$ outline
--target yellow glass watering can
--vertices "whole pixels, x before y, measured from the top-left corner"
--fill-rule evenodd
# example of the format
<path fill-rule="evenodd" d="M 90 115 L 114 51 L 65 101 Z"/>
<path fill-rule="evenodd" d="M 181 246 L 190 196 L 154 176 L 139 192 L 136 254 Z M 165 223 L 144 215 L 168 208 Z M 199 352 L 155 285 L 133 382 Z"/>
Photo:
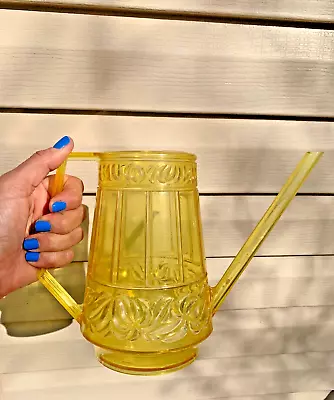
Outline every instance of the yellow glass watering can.
<path fill-rule="evenodd" d="M 80 323 L 83 336 L 97 347 L 98 360 L 105 366 L 124 373 L 146 375 L 177 370 L 189 364 L 196 358 L 198 345 L 212 333 L 212 317 L 263 241 L 284 211 L 322 155 L 319 151 L 306 153 L 229 267 L 217 285 L 211 289 L 208 284 L 205 262 L 197 185 L 196 156 L 186 153 L 162 152 L 71 153 L 71 158 L 99 159 L 99 179 L 84 302 L 81 308 L 47 270 L 40 270 L 39 279 L 72 316 Z M 66 167 L 65 162 L 58 170 L 54 179 L 52 196 L 61 191 Z"/>

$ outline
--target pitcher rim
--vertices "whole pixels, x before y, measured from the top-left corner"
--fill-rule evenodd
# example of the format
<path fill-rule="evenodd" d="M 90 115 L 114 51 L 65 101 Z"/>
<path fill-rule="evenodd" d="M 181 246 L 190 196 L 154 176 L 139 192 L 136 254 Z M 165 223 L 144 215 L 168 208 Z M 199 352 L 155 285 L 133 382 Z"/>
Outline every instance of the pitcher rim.
<path fill-rule="evenodd" d="M 126 150 L 124 151 L 118 151 L 102 152 L 94 153 L 102 160 L 127 159 L 150 160 L 158 161 L 161 160 L 171 160 L 192 161 L 196 161 L 197 157 L 195 154 L 181 151 L 177 151 L 163 150 L 159 151 L 155 150 L 132 150 L 130 151 Z"/>

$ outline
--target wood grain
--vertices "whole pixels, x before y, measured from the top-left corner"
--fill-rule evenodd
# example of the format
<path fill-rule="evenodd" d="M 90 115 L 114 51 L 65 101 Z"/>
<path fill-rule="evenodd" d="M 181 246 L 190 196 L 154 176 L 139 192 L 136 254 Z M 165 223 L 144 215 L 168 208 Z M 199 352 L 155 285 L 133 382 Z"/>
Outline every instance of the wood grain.
<path fill-rule="evenodd" d="M 180 389 L 185 385 L 194 384 L 189 399 L 261 395 L 269 393 L 276 393 L 271 400 L 306 399 L 287 393 L 292 391 L 319 390 L 330 389 L 331 380 L 334 367 L 334 349 L 332 340 L 334 307 L 300 307 L 276 309 L 223 311 L 217 313 L 214 320 L 215 330 L 211 337 L 201 345 L 199 358 L 191 367 L 172 375 L 163 375 L 155 378 L 135 377 L 118 374 L 101 367 L 95 359 L 93 346 L 84 340 L 80 333 L 79 326 L 75 323 L 63 330 L 42 336 L 17 338 L 8 336 L 4 329 L 0 326 L 0 369 L 3 391 L 6 396 L 1 399 L 42 399 L 46 392 L 58 400 L 62 396 L 77 393 L 84 399 L 89 399 L 95 389 L 95 395 L 103 395 L 105 390 L 110 389 L 124 399 L 131 395 L 126 388 L 130 387 L 139 392 L 141 385 L 145 384 L 145 399 L 164 399 L 164 388 L 173 386 L 173 397 L 179 398 L 184 392 Z M 316 393 L 308 393 L 309 399 L 314 400 L 319 398 Z M 246 384 L 248 392 L 242 392 L 237 388 Z M 286 397 L 279 397 L 277 393 L 286 393 Z M 214 393 L 209 388 L 219 388 Z M 255 398 L 249 397 L 249 400 L 264 400 Z M 302 380 L 301 376 L 306 376 L 308 380 Z"/>
<path fill-rule="evenodd" d="M 333 219 L 333 204 L 334 200 L 332 196 L 312 197 L 296 197 L 291 204 L 264 243 L 258 254 L 265 255 L 299 255 L 322 254 L 334 254 L 334 249 L 331 238 L 333 237 L 332 229 L 334 228 Z M 235 255 L 273 200 L 272 196 L 243 196 L 239 197 L 231 196 L 222 197 L 207 197 L 201 198 L 201 207 L 204 235 L 204 242 L 207 256 L 226 256 Z"/>
<path fill-rule="evenodd" d="M 326 154 L 302 187 L 300 192 L 317 193 L 334 193 L 334 174 L 332 174 L 332 162 L 334 154 L 334 123 L 322 122 L 273 121 L 257 120 L 206 119 L 103 116 L 62 115 L 0 114 L 1 133 L 0 138 L 1 155 L 0 174 L 4 173 L 18 164 L 37 150 L 51 146 L 64 134 L 71 135 L 75 142 L 75 151 L 142 150 L 179 150 L 192 152 L 198 155 L 198 180 L 200 193 L 263 193 L 278 192 L 287 177 L 295 167 L 305 151 L 322 149 Z M 97 170 L 95 162 L 69 162 L 68 172 L 82 178 L 87 192 L 95 192 L 97 185 Z"/>
<path fill-rule="evenodd" d="M 272 257 L 266 258 L 256 257 L 251 263 L 231 292 L 222 307 L 226 316 L 222 328 L 232 329 L 231 324 L 237 324 L 238 329 L 242 329 L 248 316 L 247 327 L 281 326 L 282 321 L 291 321 L 292 326 L 296 324 L 307 325 L 309 321 L 326 322 L 334 320 L 334 295 L 332 289 L 334 285 L 333 267 L 333 257 L 318 257 Z M 1 321 L 11 336 L 31 336 L 54 331 L 70 324 L 72 320 L 67 313 L 53 298 L 41 284 L 37 283 L 26 288 L 21 289 L 9 295 L 5 299 L 0 301 Z M 65 273 L 56 275 L 59 281 L 79 303 L 83 303 L 83 295 L 85 287 L 84 274 L 84 266 L 80 263 L 72 263 Z M 212 286 L 216 284 L 230 263 L 233 259 L 207 259 L 209 282 Z M 282 307 L 281 315 L 277 310 L 277 316 L 267 317 L 266 309 Z M 263 311 L 263 317 L 259 324 L 253 319 Z M 231 310 L 240 310 L 240 319 L 230 313 Z M 290 309 L 285 307 L 305 307 L 302 309 L 296 308 Z M 243 310 L 253 310 L 253 313 Z"/>
<path fill-rule="evenodd" d="M 177 387 L 185 381 L 191 382 L 194 378 L 199 379 L 214 377 L 219 377 L 223 370 L 227 371 L 225 375 L 236 379 L 241 372 L 254 374 L 254 368 L 252 371 L 251 367 L 262 361 L 265 365 L 255 368 L 259 375 L 268 373 L 283 372 L 294 372 L 292 367 L 287 366 L 282 368 L 282 364 L 292 363 L 296 365 L 299 362 L 312 360 L 317 358 L 307 354 L 282 357 L 251 357 L 247 360 L 243 359 L 212 360 L 210 363 L 206 360 L 197 361 L 197 368 L 194 368 L 195 364 L 185 370 L 172 375 L 161 376 L 156 379 L 139 377 L 120 376 L 110 371 L 106 371 L 102 367 L 94 368 L 84 368 L 78 371 L 54 371 L 54 375 L 55 379 L 52 380 L 52 372 L 44 372 L 21 374 L 13 374 L 5 375 L 3 380 L 5 393 L 15 392 L 40 390 L 49 387 L 54 390 L 69 389 L 74 385 L 73 382 L 77 382 L 88 389 L 92 386 L 98 385 L 102 387 L 107 384 L 120 385 L 126 386 L 127 383 L 134 385 L 144 383 L 148 386 L 158 383 L 162 389 L 173 379 L 176 385 L 175 391 L 177 395 Z M 320 362 L 325 360 L 325 356 L 317 357 Z M 315 392 L 311 398 L 317 398 Z M 203 395 L 199 397 L 189 397 L 192 398 L 204 398 Z M 272 365 L 268 369 L 269 361 Z M 277 399 L 282 399 L 285 397 L 277 397 Z M 207 398 L 212 398 L 209 393 Z M 219 395 L 225 395 L 222 391 Z M 169 390 L 173 393 L 173 388 Z M 284 392 L 283 388 L 279 391 Z M 276 397 L 269 397 L 273 399 Z"/>
<path fill-rule="evenodd" d="M 333 62 L 333 31 L 175 21 L 41 13 L 0 11 L 0 107 L 32 107 L 161 112 L 225 113 L 313 116 L 333 116 L 332 66 Z M 305 400 L 322 400 L 333 386 L 334 360 L 333 332 L 334 331 L 333 256 L 289 257 L 294 254 L 334 254 L 333 197 L 297 197 L 259 253 L 269 257 L 255 258 L 215 318 L 215 332 L 201 347 L 199 360 L 186 370 L 154 379 L 123 376 L 101 368 L 95 359 L 93 347 L 82 338 L 77 325 L 73 324 L 57 332 L 35 337 L 12 338 L 0 326 L 0 396 L 2 400 L 54 400 L 79 397 L 83 400 L 100 397 L 161 399 Z M 64 133 L 73 135 L 79 150 L 135 149 L 176 149 L 198 153 L 200 187 L 201 193 L 264 193 L 277 191 L 305 150 L 324 149 L 327 154 L 302 191 L 316 193 L 333 193 L 334 183 L 331 172 L 333 123 L 229 120 L 2 114 L 0 118 L 2 155 L 0 175 L 41 147 L 48 147 Z M 207 256 L 233 256 L 272 200 L 270 196 L 201 197 Z M 172 1 L 162 4 L 161 0 L 116 0 L 107 3 L 110 7 L 140 8 L 193 13 L 300 20 L 333 20 L 333 7 L 328 0 L 312 0 L 301 6 L 300 0 L 279 3 L 235 1 L 217 2 Z M 31 291 L 23 289 L 10 298 L 7 322 L 17 323 L 27 315 L 21 304 L 28 292 L 28 310 L 33 321 L 63 321 L 65 315 L 46 293 L 41 308 L 31 302 Z M 70 167 L 69 172 L 83 177 L 88 192 L 96 192 L 96 166 L 79 162 Z M 84 264 L 74 263 L 71 275 L 61 278 L 70 290 L 82 296 Z M 208 259 L 210 283 L 216 282 L 232 259 Z M 76 251 L 76 260 L 87 260 L 87 240 Z M 90 209 L 90 223 L 95 200 L 93 196 L 84 198 Z M 87 0 L 86 4 L 101 5 L 104 0 Z M 80 4 L 77 0 L 64 3 Z"/>
<path fill-rule="evenodd" d="M 256 309 L 252 308 L 235 310 L 226 308 L 223 304 L 223 306 L 214 317 L 214 329 L 218 331 L 222 334 L 227 332 L 248 329 L 258 330 L 263 329 L 271 330 L 278 329 L 284 329 L 288 330 L 293 328 L 308 329 L 319 325 L 328 326 L 334 323 L 334 306 L 323 305 L 319 306 L 279 307 Z M 19 338 L 8 334 L 2 325 L 0 329 L 0 346 L 15 346 L 20 344 L 29 346 L 35 343 L 45 343 L 50 345 L 54 342 L 69 342 L 80 338 L 80 333 L 75 321 L 71 326 L 65 329 L 45 335 L 28 337 L 24 336 Z M 228 296 L 233 296 L 233 292 Z M 17 322 L 21 322 L 18 317 Z"/>
<path fill-rule="evenodd" d="M 214 400 L 230 399 L 237 400 L 323 400 L 329 391 L 325 391 L 304 392 L 294 393 L 290 393 L 270 395 L 248 396 L 242 396 L 215 397 Z M 3 400 L 27 400 L 36 399 L 36 392 L 28 393 L 23 395 L 21 392 L 12 394 L 6 396 Z M 89 400 L 89 397 L 85 397 L 85 393 L 81 390 L 80 392 L 81 398 L 85 400 Z M 60 397 L 56 397 L 56 399 L 63 399 L 66 392 L 60 391 Z M 105 391 L 101 391 L 101 395 L 107 395 L 111 392 Z M 75 396 L 76 392 L 70 391 L 71 395 Z M 157 400 L 160 398 L 154 397 L 152 398 Z M 43 391 L 44 395 L 48 391 Z M 43 397 L 39 397 L 38 399 L 43 399 Z M 90 396 L 91 392 L 87 395 Z"/>
<path fill-rule="evenodd" d="M 287 329 L 296 328 L 305 329 L 319 326 L 330 327 L 334 322 L 334 306 L 324 306 L 277 307 L 258 309 L 243 309 L 231 310 L 224 308 L 218 311 L 214 318 L 214 329 L 221 333 L 246 329 L 258 330 L 263 329 L 271 330 L 278 329 Z M 44 335 L 28 337 L 26 336 L 20 338 L 11 336 L 1 324 L 0 327 L 0 345 L 3 347 L 12 346 L 13 348 L 20 344 L 27 346 L 38 344 L 52 345 L 52 343 L 66 342 L 67 343 L 81 339 L 79 327 L 75 322 L 65 329 Z M 233 292 L 229 295 L 232 296 Z"/>
<path fill-rule="evenodd" d="M 329 22 L 334 20 L 334 6 L 332 0 L 309 0 L 306 2 L 302 0 L 286 0 L 277 2 L 256 0 L 251 2 L 247 0 L 226 0 L 222 1 L 216 0 L 169 0 L 168 2 L 161 0 L 75 0 L 11 0 L 6 3 L 24 6 L 40 5 L 71 6 L 79 6 L 83 8 L 89 6 L 104 7 L 107 9 L 124 9 L 124 11 L 139 10 L 155 11 L 180 12 L 188 14 L 197 13 L 203 15 L 214 15 L 244 17 L 261 18 L 280 19 L 296 21 L 322 21 Z"/>
<path fill-rule="evenodd" d="M 324 400 L 325 397 L 328 393 L 328 391 L 313 391 L 311 392 L 300 392 L 280 394 L 269 395 L 251 396 L 233 397 L 233 400 Z M 224 398 L 219 397 L 215 400 L 220 400 Z"/>
<path fill-rule="evenodd" d="M 272 370 L 280 370 L 279 365 L 292 367 L 296 370 L 306 370 L 324 368 L 333 368 L 334 356 L 334 345 L 332 340 L 334 325 L 332 318 L 333 307 L 319 307 L 318 312 L 300 307 L 296 309 L 280 309 L 229 311 L 218 312 L 214 319 L 214 333 L 200 347 L 200 353 L 199 360 L 207 360 L 240 357 L 276 356 L 264 358 L 256 369 L 243 360 L 244 367 L 249 370 L 230 371 L 231 374 L 235 373 L 248 372 L 252 369 L 260 373 Z M 1 354 L 0 365 L 0 373 L 47 371 L 62 369 L 96 367 L 98 363 L 95 358 L 93 346 L 82 337 L 78 325 L 75 323 L 60 331 L 41 336 L 20 338 L 10 337 L 3 330 L 0 345 Z M 284 357 L 283 354 L 297 355 L 305 352 L 316 353 L 307 357 L 299 355 L 299 361 L 287 362 L 295 357 Z M 299 313 L 303 314 L 303 318 L 297 318 L 295 325 L 288 317 Z M 217 368 L 217 374 L 228 372 Z M 283 358 L 287 358 L 286 363 L 277 362 Z M 325 309 L 331 308 L 330 313 Z"/>
<path fill-rule="evenodd" d="M 130 398 L 136 393 L 141 393 L 145 392 L 145 396 L 136 397 L 143 399 L 166 399 L 172 397 L 178 399 L 203 399 L 224 398 L 235 396 L 242 396 L 287 393 L 294 391 L 330 389 L 333 379 L 330 374 L 334 372 L 328 362 L 329 357 L 324 354 L 319 355 L 303 354 L 294 356 L 288 355 L 277 357 L 256 357 L 214 360 L 199 360 L 185 370 L 169 375 L 163 375 L 154 379 L 147 377 L 124 376 L 107 370 L 102 367 L 84 368 L 73 370 L 53 371 L 7 374 L 2 376 L 5 400 L 20 399 L 24 392 L 27 399 L 42 399 L 46 389 L 51 399 L 60 399 L 67 395 L 78 395 L 84 399 L 88 399 L 94 394 L 101 397 L 109 392 L 120 398 Z M 314 363 L 319 364 L 325 364 L 327 368 L 311 369 L 309 365 L 305 367 L 298 365 Z"/>
<path fill-rule="evenodd" d="M 208 113 L 251 113 L 255 114 L 333 116 L 334 93 L 332 76 L 334 31 L 194 22 L 33 12 L 25 12 L 2 10 L 0 14 L 0 106 L 19 107 L 77 108 Z"/>
<path fill-rule="evenodd" d="M 243 274 L 227 298 L 222 307 L 223 312 L 239 310 L 241 316 L 238 320 L 231 314 L 227 313 L 223 326 L 231 328 L 231 323 L 238 325 L 238 329 L 242 329 L 248 315 L 247 327 L 281 326 L 282 322 L 290 320 L 292 325 L 297 323 L 305 326 L 311 321 L 323 322 L 334 321 L 334 313 L 332 307 L 334 303 L 333 288 L 334 284 L 333 269 L 333 257 L 256 257 Z M 20 290 L 7 296 L 5 300 L 0 301 L 1 321 L 12 336 L 25 336 L 51 332 L 72 323 L 67 313 L 53 298 L 40 283 L 35 285 Z M 81 304 L 85 287 L 84 276 L 84 268 L 82 263 L 72 263 L 65 275 L 61 276 L 60 281 L 70 293 Z M 216 284 L 233 259 L 207 259 L 209 282 L 212 286 Z M 275 317 L 268 317 L 265 310 L 270 308 L 282 308 L 282 312 Z M 257 316 L 261 309 L 264 312 L 260 325 L 253 321 L 252 315 Z M 295 308 L 290 309 L 286 307 L 312 307 L 304 309 Z M 255 310 L 253 314 L 243 310 Z M 265 320 L 272 325 L 266 325 Z"/>
<path fill-rule="evenodd" d="M 334 235 L 334 196 L 299 196 L 294 198 L 291 204 L 259 250 L 258 255 L 268 256 L 297 255 L 317 255 L 334 254 L 334 244 L 332 239 Z M 272 196 L 209 196 L 200 198 L 206 257 L 232 257 L 237 253 L 260 219 L 273 200 Z M 76 247 L 76 261 L 87 261 L 87 242 Z M 89 208 L 89 218 L 92 222 L 95 204 L 95 197 L 86 196 L 83 201 Z"/>

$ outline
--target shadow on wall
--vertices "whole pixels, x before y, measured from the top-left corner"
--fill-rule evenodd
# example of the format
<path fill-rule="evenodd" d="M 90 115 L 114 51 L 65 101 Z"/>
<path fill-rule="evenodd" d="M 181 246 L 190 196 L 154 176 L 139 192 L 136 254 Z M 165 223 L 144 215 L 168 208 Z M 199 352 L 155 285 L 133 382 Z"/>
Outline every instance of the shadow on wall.
<path fill-rule="evenodd" d="M 54 298 L 41 283 L 37 282 L 18 290 L 10 294 L 0 301 L 1 323 L 6 329 L 8 335 L 15 337 L 25 337 L 41 335 L 57 331 L 70 325 L 73 319 L 67 312 Z M 81 255 L 82 260 L 75 256 L 76 261 L 64 268 L 56 269 L 50 272 L 56 277 L 59 282 L 79 304 L 83 303 L 85 284 L 85 267 L 83 262 L 87 260 L 88 248 L 88 232 L 89 220 L 87 211 L 87 217 L 82 226 L 85 233 L 85 237 L 82 242 L 78 245 L 75 254 Z"/>

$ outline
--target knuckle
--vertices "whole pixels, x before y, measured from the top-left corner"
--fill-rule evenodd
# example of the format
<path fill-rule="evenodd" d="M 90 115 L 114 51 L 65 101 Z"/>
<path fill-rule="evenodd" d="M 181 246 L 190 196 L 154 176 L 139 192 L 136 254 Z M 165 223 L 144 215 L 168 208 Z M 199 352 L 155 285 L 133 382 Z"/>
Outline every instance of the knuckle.
<path fill-rule="evenodd" d="M 48 268 L 54 268 L 58 266 L 57 263 L 57 253 L 48 253 L 44 255 L 46 259 L 44 263 L 44 266 Z"/>
<path fill-rule="evenodd" d="M 47 150 L 39 150 L 35 152 L 33 156 L 33 157 L 38 158 L 44 158 L 45 156 L 45 152 L 46 154 Z"/>
<path fill-rule="evenodd" d="M 81 198 L 83 191 L 84 193 L 84 185 L 83 181 L 79 178 L 74 176 L 71 176 L 69 182 L 69 184 L 72 190 L 74 190 Z"/>
<path fill-rule="evenodd" d="M 48 258 L 46 263 L 45 263 L 47 268 L 55 268 L 64 266 L 72 262 L 74 258 L 74 252 L 71 248 L 67 250 L 58 252 L 48 253 Z"/>
<path fill-rule="evenodd" d="M 52 248 L 54 243 L 53 239 L 53 235 L 45 233 L 41 235 L 40 235 L 38 239 L 39 241 L 40 249 L 44 250 L 42 249 L 48 250 Z"/>
<path fill-rule="evenodd" d="M 72 245 L 71 247 L 76 245 L 82 241 L 83 237 L 83 231 L 81 227 L 77 227 L 79 228 L 74 229 L 71 234 L 71 240 L 70 240 Z"/>
<path fill-rule="evenodd" d="M 77 228 L 78 230 L 78 243 L 82 241 L 84 237 L 84 231 L 82 227 L 81 226 Z"/>
<path fill-rule="evenodd" d="M 64 264 L 62 265 L 64 265 L 73 261 L 74 257 L 75 253 L 74 255 L 74 250 L 72 249 L 70 249 L 65 252 L 64 260 Z"/>
<path fill-rule="evenodd" d="M 69 223 L 67 219 L 63 216 L 62 215 L 60 219 L 59 217 L 58 225 L 59 223 L 59 230 L 63 233 L 69 233 L 71 230 L 69 226 Z"/>
<path fill-rule="evenodd" d="M 88 213 L 87 210 L 87 206 L 86 206 L 82 204 L 79 207 L 78 212 L 79 210 L 80 219 L 80 223 L 84 221 L 87 217 Z"/>

